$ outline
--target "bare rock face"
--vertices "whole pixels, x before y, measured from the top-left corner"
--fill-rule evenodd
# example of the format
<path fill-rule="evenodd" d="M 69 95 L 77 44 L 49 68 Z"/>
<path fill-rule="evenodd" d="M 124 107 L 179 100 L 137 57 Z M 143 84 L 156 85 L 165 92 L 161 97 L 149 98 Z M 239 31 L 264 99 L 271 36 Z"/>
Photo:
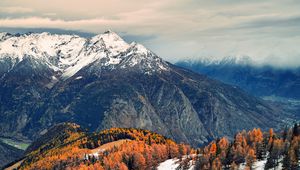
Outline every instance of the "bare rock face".
<path fill-rule="evenodd" d="M 18 37 L 11 35 L 0 41 L 0 65 L 6 65 L 5 69 L 1 70 L 0 89 L 0 133 L 6 136 L 19 136 L 34 139 L 40 136 L 52 125 L 63 122 L 74 122 L 92 131 L 113 127 L 131 127 L 147 129 L 154 131 L 172 138 L 179 142 L 187 142 L 196 146 L 207 142 L 213 138 L 226 135 L 232 136 L 236 131 L 256 127 L 264 128 L 275 127 L 280 124 L 282 111 L 238 89 L 168 63 L 141 45 L 136 43 L 128 44 L 112 31 L 89 39 L 85 39 L 77 36 L 41 34 L 22 35 Z M 12 60 L 7 60 L 8 56 Z"/>

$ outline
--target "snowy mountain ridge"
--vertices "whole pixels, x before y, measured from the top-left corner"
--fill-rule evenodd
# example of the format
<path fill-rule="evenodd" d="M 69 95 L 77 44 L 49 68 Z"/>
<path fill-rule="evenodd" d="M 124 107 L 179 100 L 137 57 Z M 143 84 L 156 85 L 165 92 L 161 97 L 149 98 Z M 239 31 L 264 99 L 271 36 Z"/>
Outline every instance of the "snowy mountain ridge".
<path fill-rule="evenodd" d="M 140 44 L 134 42 L 130 44 L 126 42 L 117 34 L 111 31 L 106 32 L 95 36 L 91 38 L 85 38 L 75 35 L 63 35 L 51 34 L 46 32 L 42 33 L 38 33 L 18 34 L 14 35 L 7 33 L 0 33 L 0 61 L 9 60 L 13 63 L 12 67 L 26 58 L 37 60 L 46 65 L 53 70 L 60 73 L 61 77 L 64 79 L 71 77 L 83 68 L 91 64 L 96 63 L 95 67 L 99 67 L 101 69 L 113 69 L 118 68 L 139 67 L 146 73 L 155 72 L 157 71 L 168 70 L 168 64 L 152 52 Z"/>
<path fill-rule="evenodd" d="M 258 62 L 253 60 L 251 57 L 242 55 L 238 55 L 236 56 L 217 57 L 213 56 L 200 57 L 200 58 L 196 60 L 192 58 L 193 59 L 187 59 L 182 61 L 182 62 L 191 63 L 200 63 L 207 66 L 214 65 L 259 65 L 259 63 Z"/>

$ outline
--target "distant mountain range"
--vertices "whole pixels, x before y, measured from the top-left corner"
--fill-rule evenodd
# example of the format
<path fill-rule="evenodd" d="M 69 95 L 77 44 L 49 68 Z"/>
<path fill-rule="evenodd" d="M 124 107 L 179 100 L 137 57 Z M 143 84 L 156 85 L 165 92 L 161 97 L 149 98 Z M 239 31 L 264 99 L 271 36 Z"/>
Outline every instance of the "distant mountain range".
<path fill-rule="evenodd" d="M 249 57 L 241 58 L 228 57 L 223 59 L 219 60 L 212 59 L 211 62 L 209 59 L 195 60 L 181 61 L 175 64 L 184 67 L 205 75 L 232 85 L 238 86 L 251 94 L 262 97 L 271 96 L 278 97 L 295 99 L 300 100 L 300 68 L 277 68 L 270 66 L 255 66 Z"/>
<path fill-rule="evenodd" d="M 112 127 L 129 127 L 142 128 L 154 131 L 180 142 L 186 142 L 195 146 L 200 145 L 220 136 L 232 136 L 239 130 L 257 127 L 265 129 L 279 126 L 289 118 L 284 111 L 235 87 L 217 81 L 183 68 L 176 66 L 165 61 L 143 46 L 137 43 L 128 44 L 114 32 L 109 31 L 91 38 L 84 38 L 74 35 L 57 35 L 49 33 L 13 35 L 6 33 L 0 34 L 0 134 L 5 137 L 24 138 L 32 140 L 47 132 L 48 128 L 55 124 L 63 122 L 74 122 L 91 131 L 96 131 Z"/>

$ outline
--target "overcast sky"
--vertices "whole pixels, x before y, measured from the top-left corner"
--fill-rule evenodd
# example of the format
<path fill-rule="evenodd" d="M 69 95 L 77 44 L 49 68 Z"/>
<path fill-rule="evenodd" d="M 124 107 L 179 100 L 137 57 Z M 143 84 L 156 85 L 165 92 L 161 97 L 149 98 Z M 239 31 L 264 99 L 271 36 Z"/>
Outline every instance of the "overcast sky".
<path fill-rule="evenodd" d="M 28 0 L 0 0 L 0 31 L 16 32 L 39 31 L 48 31 L 62 33 L 72 33 L 89 36 L 103 32 L 110 29 L 118 33 L 127 40 L 140 42 L 160 56 L 169 61 L 174 62 L 180 59 L 205 57 L 210 56 L 216 57 L 233 56 L 249 56 L 259 63 L 271 64 L 282 67 L 289 66 L 293 67 L 300 66 L 300 0 L 191 0 L 160 0 L 156 1 L 142 0 Z"/>

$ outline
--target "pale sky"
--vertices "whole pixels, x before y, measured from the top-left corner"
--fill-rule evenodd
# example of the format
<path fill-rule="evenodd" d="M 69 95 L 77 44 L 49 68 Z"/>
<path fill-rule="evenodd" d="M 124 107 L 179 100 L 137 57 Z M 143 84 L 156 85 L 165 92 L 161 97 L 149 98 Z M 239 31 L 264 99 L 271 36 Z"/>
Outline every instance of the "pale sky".
<path fill-rule="evenodd" d="M 294 0 L 181 0 L 111 0 L 0 0 L 0 30 L 14 33 L 18 32 L 39 31 L 48 31 L 60 33 L 73 33 L 88 36 L 101 33 L 109 29 L 118 33 L 128 41 L 136 41 L 143 44 L 160 56 L 168 61 L 175 62 L 181 59 L 207 57 L 211 56 L 219 58 L 230 56 L 248 56 L 259 63 L 269 64 L 281 67 L 300 67 L 300 0 Z"/>

